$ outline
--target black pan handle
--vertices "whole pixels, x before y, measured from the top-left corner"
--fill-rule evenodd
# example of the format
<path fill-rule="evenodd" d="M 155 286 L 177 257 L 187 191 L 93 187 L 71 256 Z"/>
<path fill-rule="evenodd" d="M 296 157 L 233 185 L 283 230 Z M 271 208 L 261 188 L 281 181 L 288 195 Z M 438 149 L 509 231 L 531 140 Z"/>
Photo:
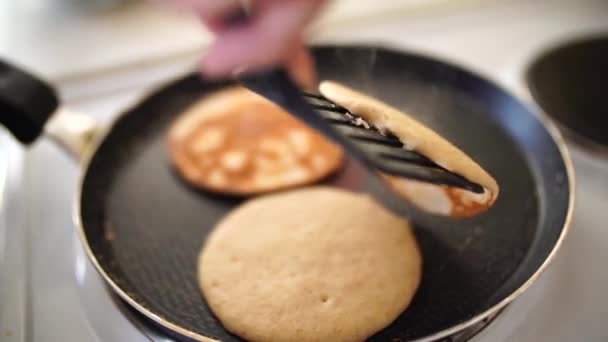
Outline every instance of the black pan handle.
<path fill-rule="evenodd" d="M 0 59 L 0 122 L 20 141 L 25 144 L 30 144 L 40 136 L 47 121 L 59 106 L 59 100 L 53 88 L 45 82 L 25 71 Z"/>

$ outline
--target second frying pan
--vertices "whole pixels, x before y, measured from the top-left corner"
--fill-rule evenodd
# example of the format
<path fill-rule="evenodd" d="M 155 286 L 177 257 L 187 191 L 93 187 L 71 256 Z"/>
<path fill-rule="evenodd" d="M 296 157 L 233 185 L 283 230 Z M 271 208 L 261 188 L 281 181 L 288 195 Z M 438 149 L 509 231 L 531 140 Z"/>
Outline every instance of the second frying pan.
<path fill-rule="evenodd" d="M 424 259 L 422 284 L 411 306 L 396 321 L 369 340 L 376 341 L 434 340 L 449 335 L 493 314 L 530 286 L 551 259 L 563 238 L 570 219 L 573 196 L 571 166 L 562 141 L 551 124 L 492 83 L 457 67 L 426 57 L 376 47 L 343 46 L 315 48 L 314 52 L 321 79 L 333 79 L 368 93 L 410 113 L 462 148 L 495 177 L 501 186 L 501 194 L 494 207 L 479 217 L 459 220 L 421 215 L 415 228 Z M 180 339 L 201 340 L 242 341 L 226 331 L 210 311 L 202 297 L 196 281 L 196 257 L 208 232 L 225 213 L 239 204 L 238 200 L 196 191 L 184 185 L 169 166 L 165 144 L 165 132 L 174 118 L 200 97 L 227 84 L 204 81 L 194 74 L 170 84 L 146 98 L 122 115 L 89 155 L 85 164 L 75 215 L 85 248 L 99 272 L 117 294 L 142 314 Z M 352 183 L 353 169 L 348 168 L 328 182 L 338 184 Z"/>

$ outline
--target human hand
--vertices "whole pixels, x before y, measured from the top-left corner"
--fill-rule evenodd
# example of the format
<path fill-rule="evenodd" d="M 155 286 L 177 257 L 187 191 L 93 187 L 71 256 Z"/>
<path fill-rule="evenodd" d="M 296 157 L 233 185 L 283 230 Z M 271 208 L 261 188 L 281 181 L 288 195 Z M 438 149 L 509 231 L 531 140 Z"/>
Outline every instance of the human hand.
<path fill-rule="evenodd" d="M 304 86 L 311 86 L 315 79 L 312 59 L 301 38 L 302 32 L 306 26 L 320 10 L 325 0 L 249 0 L 251 14 L 247 21 L 235 24 L 226 23 L 226 19 L 243 12 L 243 0 L 171 0 L 195 11 L 204 23 L 215 35 L 215 39 L 203 60 L 201 67 L 202 73 L 211 78 L 225 77 L 241 70 L 258 70 L 277 65 L 283 65 L 288 69 L 292 77 Z"/>

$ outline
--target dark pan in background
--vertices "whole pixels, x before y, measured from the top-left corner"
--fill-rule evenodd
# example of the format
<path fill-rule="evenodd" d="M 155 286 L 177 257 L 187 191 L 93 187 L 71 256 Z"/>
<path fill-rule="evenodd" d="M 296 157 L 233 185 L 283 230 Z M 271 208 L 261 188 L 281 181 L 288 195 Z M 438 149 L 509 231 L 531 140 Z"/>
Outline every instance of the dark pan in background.
<path fill-rule="evenodd" d="M 567 135 L 571 139 L 591 150 L 604 153 L 608 152 L 608 107 L 605 102 L 608 95 L 606 84 L 608 77 L 608 36 L 602 36 L 582 38 L 561 44 L 547 50 L 540 54 L 528 68 L 526 76 L 532 97 L 537 101 L 547 114 L 554 118 Z"/>

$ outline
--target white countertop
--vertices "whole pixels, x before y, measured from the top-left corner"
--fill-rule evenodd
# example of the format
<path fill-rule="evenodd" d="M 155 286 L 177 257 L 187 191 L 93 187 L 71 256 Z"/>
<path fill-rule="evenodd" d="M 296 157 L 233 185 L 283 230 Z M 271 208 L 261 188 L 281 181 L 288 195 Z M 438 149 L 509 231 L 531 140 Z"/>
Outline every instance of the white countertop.
<path fill-rule="evenodd" d="M 21 64 L 47 78 L 57 80 L 78 74 L 148 61 L 172 55 L 203 49 L 210 41 L 211 35 L 202 29 L 194 15 L 152 1 L 134 0 L 116 8 L 107 10 L 96 10 L 81 8 L 88 0 L 11 0 L 0 2 L 0 43 L 0 55 Z M 397 10 L 407 10 L 413 13 L 421 10 L 448 6 L 449 0 L 384 0 L 380 2 L 353 0 L 341 0 L 331 3 L 323 17 L 318 20 L 320 25 L 376 15 Z M 474 2 L 474 0 L 465 0 L 461 4 Z M 69 7 L 62 3 L 72 3 Z"/>
<path fill-rule="evenodd" d="M 112 69 L 116 67 L 148 62 L 168 56 L 203 50 L 211 39 L 211 35 L 203 30 L 195 16 L 165 5 L 161 6 L 157 1 L 134 0 L 117 8 L 108 10 L 88 10 L 74 5 L 66 6 L 61 3 L 86 3 L 87 0 L 9 0 L 0 2 L 0 43 L 0 55 L 24 66 L 53 81 L 58 81 L 78 75 Z M 320 28 L 351 22 L 363 17 L 370 18 L 398 12 L 405 16 L 412 16 L 456 7 L 461 8 L 478 3 L 479 0 L 385 0 L 379 1 L 337 0 L 332 2 L 315 25 Z"/>

